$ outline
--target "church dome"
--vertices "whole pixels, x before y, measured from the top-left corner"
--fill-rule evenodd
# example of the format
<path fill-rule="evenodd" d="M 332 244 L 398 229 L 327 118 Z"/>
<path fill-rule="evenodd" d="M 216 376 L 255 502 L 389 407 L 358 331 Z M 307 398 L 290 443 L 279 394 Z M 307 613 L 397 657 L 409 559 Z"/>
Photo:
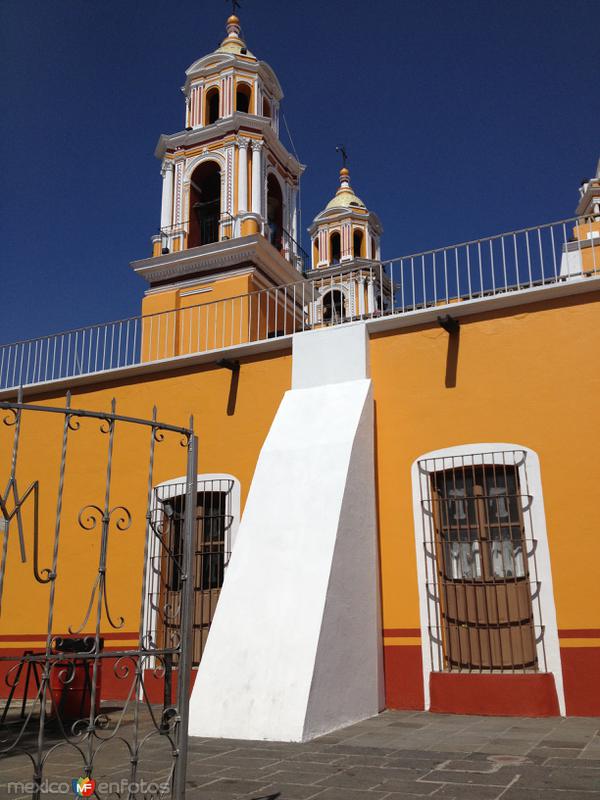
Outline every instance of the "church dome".
<path fill-rule="evenodd" d="M 254 54 L 247 50 L 246 46 L 240 35 L 241 31 L 240 20 L 236 15 L 231 15 L 228 19 L 226 25 L 227 35 L 219 47 L 216 52 L 221 52 L 235 54 L 242 54 L 251 58 L 255 58 Z"/>
<path fill-rule="evenodd" d="M 341 208 L 347 208 L 356 207 L 365 209 L 366 207 L 364 203 L 354 192 L 350 185 L 349 176 L 349 170 L 344 167 L 340 170 L 340 187 L 337 191 L 335 196 L 327 204 L 326 209 Z"/>

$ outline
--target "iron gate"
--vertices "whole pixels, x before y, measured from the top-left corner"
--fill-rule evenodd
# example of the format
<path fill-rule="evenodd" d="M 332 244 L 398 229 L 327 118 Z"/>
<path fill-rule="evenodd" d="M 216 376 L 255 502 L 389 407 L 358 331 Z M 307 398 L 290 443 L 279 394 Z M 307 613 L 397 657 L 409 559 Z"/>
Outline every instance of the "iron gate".
<path fill-rule="evenodd" d="M 193 568 L 197 462 L 197 444 L 191 417 L 189 428 L 160 423 L 155 407 L 151 420 L 118 415 L 114 399 L 109 412 L 72 409 L 69 393 L 63 408 L 23 403 L 21 392 L 16 402 L 0 402 L 0 618 L 0 784 L 9 797 L 74 794 L 104 798 L 184 798 L 192 648 Z M 153 608 L 170 634 L 158 640 L 144 625 L 151 565 L 148 554 L 159 549 L 175 564 L 181 589 L 176 608 L 166 600 Z M 170 551 L 166 526 L 153 510 L 154 485 L 165 475 L 186 473 L 182 547 Z"/>

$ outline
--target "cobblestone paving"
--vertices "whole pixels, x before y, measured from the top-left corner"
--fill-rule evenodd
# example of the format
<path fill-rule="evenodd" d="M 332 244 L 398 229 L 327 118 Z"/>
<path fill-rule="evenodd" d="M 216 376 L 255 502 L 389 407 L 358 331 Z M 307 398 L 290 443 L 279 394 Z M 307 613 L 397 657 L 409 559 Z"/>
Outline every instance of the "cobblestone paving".
<path fill-rule="evenodd" d="M 593 800 L 600 797 L 600 718 L 541 719 L 452 716 L 405 712 L 388 712 L 306 744 L 296 744 L 190 739 L 189 777 L 189 800 L 371 800 L 393 800 L 433 798 L 439 800 Z"/>
<path fill-rule="evenodd" d="M 242 741 L 190 738 L 187 800 L 394 800 L 430 798 L 452 800 L 600 800 L 600 718 L 538 719 L 433 715 L 421 712 L 388 712 L 305 744 Z M 159 782 L 173 763 L 164 737 L 156 737 L 145 747 L 145 764 L 140 763 L 140 777 Z M 120 779 L 129 772 L 126 748 L 117 742 L 95 759 L 94 776 L 97 780 Z M 18 799 L 19 794 L 7 792 L 8 781 L 29 779 L 32 765 L 22 756 L 0 761 L 0 798 Z M 44 770 L 47 779 L 62 780 L 77 776 L 81 762 L 77 755 L 59 749 Z M 43 800 L 65 794 L 42 794 Z"/>

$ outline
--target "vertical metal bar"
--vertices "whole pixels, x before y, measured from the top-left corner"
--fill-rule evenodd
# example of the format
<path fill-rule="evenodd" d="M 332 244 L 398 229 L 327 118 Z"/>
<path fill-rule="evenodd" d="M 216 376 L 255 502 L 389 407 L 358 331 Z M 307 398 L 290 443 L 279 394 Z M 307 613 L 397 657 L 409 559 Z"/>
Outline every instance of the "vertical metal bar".
<path fill-rule="evenodd" d="M 556 249 L 554 237 L 554 229 L 552 225 L 550 228 L 551 244 L 553 260 L 553 276 L 555 280 L 558 276 L 558 273 L 556 255 Z"/>
<path fill-rule="evenodd" d="M 40 796 L 40 785 L 42 778 L 44 742 L 45 741 L 46 709 L 50 678 L 52 644 L 55 603 L 56 581 L 58 570 L 58 560 L 64 486 L 70 414 L 70 393 L 67 392 L 63 425 L 62 440 L 54 533 L 52 564 L 49 576 L 50 582 L 45 649 L 45 656 L 42 669 L 41 684 L 39 692 L 40 702 L 40 712 L 37 742 L 37 752 L 34 764 L 34 778 L 36 789 L 33 796 L 37 800 Z"/>
<path fill-rule="evenodd" d="M 142 319 L 138 317 L 134 319 L 134 332 L 132 350 L 132 363 L 135 363 L 137 360 L 137 344 L 138 324 L 141 328 L 142 323 Z M 140 362 L 141 360 L 141 352 L 140 354 Z"/>
<path fill-rule="evenodd" d="M 173 800 L 185 800 L 185 786 L 187 766 L 189 715 L 190 676 L 192 664 L 193 632 L 194 578 L 193 572 L 195 545 L 194 537 L 197 484 L 198 438 L 191 432 L 188 443 L 188 450 L 184 530 L 184 554 L 181 579 L 182 583 L 181 642 L 178 677 L 177 703 L 179 714 L 179 730 L 178 755 L 174 773 Z M 193 418 L 190 418 L 190 430 L 193 431 Z"/>
<path fill-rule="evenodd" d="M 445 295 L 445 299 L 447 305 L 449 302 L 449 293 L 448 276 L 447 255 L 447 251 L 445 248 L 443 252 L 444 260 L 444 273 Z"/>
<path fill-rule="evenodd" d="M 597 271 L 597 260 L 596 260 L 598 249 L 598 243 L 600 243 L 600 238 L 593 236 L 594 233 L 592 229 L 592 220 L 591 217 L 588 224 L 590 229 L 588 241 L 590 242 L 590 247 L 592 254 L 592 263 L 594 275 Z"/>
<path fill-rule="evenodd" d="M 466 246 L 467 274 L 469 299 L 472 299 L 472 287 L 471 274 L 470 253 L 470 249 L 468 243 Z"/>
<path fill-rule="evenodd" d="M 512 239 L 513 237 L 513 245 L 515 261 L 515 270 L 516 274 L 517 288 L 521 289 L 521 284 L 519 268 L 518 254 L 516 234 L 513 234 Z"/>
<path fill-rule="evenodd" d="M 115 347 L 115 326 L 111 324 L 110 329 L 110 350 L 109 369 L 112 369 L 113 365 L 113 355 Z"/>
<path fill-rule="evenodd" d="M 502 262 L 503 268 L 504 290 L 507 291 L 508 289 L 508 283 L 506 262 L 505 239 L 504 235 L 501 238 Z"/>
<path fill-rule="evenodd" d="M 542 284 L 545 284 L 545 274 L 543 252 L 541 234 L 541 229 L 539 228 L 537 229 L 538 245 L 540 260 L 540 264 L 541 272 Z"/>
<path fill-rule="evenodd" d="M 119 323 L 117 342 L 117 361 L 116 366 L 118 367 L 122 365 L 121 358 L 122 333 L 122 326 L 123 324 L 121 320 Z"/>
<path fill-rule="evenodd" d="M 529 237 L 529 231 L 525 231 L 526 248 L 528 269 L 529 284 L 530 288 L 533 284 L 532 272 L 531 263 L 531 257 Z"/>

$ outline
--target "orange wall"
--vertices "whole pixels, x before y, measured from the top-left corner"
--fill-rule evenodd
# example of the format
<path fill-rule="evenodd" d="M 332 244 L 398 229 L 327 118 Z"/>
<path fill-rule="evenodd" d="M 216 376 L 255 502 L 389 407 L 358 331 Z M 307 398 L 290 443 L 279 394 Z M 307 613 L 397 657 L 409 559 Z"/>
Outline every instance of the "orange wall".
<path fill-rule="evenodd" d="M 158 406 L 158 419 L 184 427 L 193 413 L 199 441 L 199 473 L 230 473 L 240 480 L 243 507 L 247 495 L 258 455 L 278 406 L 291 381 L 291 354 L 283 352 L 274 357 L 248 358 L 241 362 L 234 415 L 227 414 L 232 375 L 229 370 L 211 366 L 100 388 L 84 388 L 73 392 L 72 407 L 108 411 L 112 397 L 117 398 L 117 413 L 150 419 L 154 403 Z M 55 630 L 65 632 L 68 626 L 80 624 L 96 573 L 101 527 L 88 532 L 76 525 L 79 509 L 90 503 L 102 506 L 108 437 L 100 432 L 97 420 L 82 419 L 80 429 L 69 434 L 57 593 Z M 124 632 L 136 631 L 138 625 L 145 521 L 145 500 L 148 476 L 149 429 L 116 423 L 111 505 L 126 505 L 133 515 L 133 526 L 125 533 L 110 529 L 107 579 L 111 612 L 115 618 L 125 616 Z M 18 469 L 21 493 L 31 480 L 39 479 L 41 488 L 41 567 L 47 567 L 51 560 L 62 427 L 61 417 L 24 411 Z M 11 646 L 10 634 L 42 633 L 46 626 L 48 587 L 35 583 L 32 574 L 31 508 L 24 512 L 28 562 L 20 564 L 16 535 L 11 537 L 0 627 L 3 648 Z M 163 442 L 156 445 L 153 484 L 185 475 L 185 448 L 180 447 L 180 436 L 167 433 Z M 0 476 L 9 474 L 13 428 L 0 424 Z M 34 400 L 45 405 L 64 405 L 64 396 Z M 20 644 L 24 649 L 36 643 L 31 641 Z M 84 631 L 94 630 L 90 621 Z"/>
<path fill-rule="evenodd" d="M 410 474 L 412 462 L 423 453 L 455 445 L 483 442 L 504 442 L 527 446 L 539 454 L 559 629 L 600 628 L 600 541 L 595 507 L 600 477 L 600 429 L 586 411 L 592 398 L 600 396 L 600 299 L 597 294 L 564 301 L 558 301 L 466 318 L 461 325 L 456 365 L 450 363 L 448 334 L 435 324 L 400 333 L 379 334 L 371 338 L 371 363 L 377 416 L 377 462 L 382 571 L 384 629 L 401 629 L 413 645 L 419 624 L 412 491 Z M 455 370 L 455 386 L 446 386 L 447 374 L 450 384 Z"/>
<path fill-rule="evenodd" d="M 600 545 L 596 510 L 600 472 L 600 430 L 589 410 L 594 398 L 600 396 L 600 296 L 589 294 L 465 318 L 461 324 L 459 346 L 453 359 L 448 334 L 435 324 L 372 335 L 370 349 L 376 411 L 376 458 L 385 641 L 389 686 L 395 673 L 412 682 L 411 698 L 401 692 L 393 703 L 422 707 L 420 680 L 420 634 L 411 477 L 411 465 L 421 454 L 450 446 L 484 442 L 524 445 L 539 454 L 559 629 L 571 633 L 561 638 L 561 647 L 576 656 L 583 648 L 600 656 L 600 640 L 577 638 L 572 631 L 600 629 Z M 239 477 L 244 502 L 260 449 L 291 376 L 291 353 L 281 351 L 270 356 L 248 358 L 241 363 L 235 415 L 227 416 L 231 372 L 213 365 L 101 388 L 75 390 L 73 405 L 94 409 L 108 408 L 111 396 L 117 397 L 119 413 L 149 418 L 156 402 L 160 418 L 183 426 L 192 412 L 200 440 L 200 472 L 226 472 Z M 98 465 L 88 461 L 99 445 L 85 442 L 86 432 L 73 433 L 72 466 L 77 474 L 69 480 L 67 505 L 70 515 L 68 577 L 63 578 L 61 620 L 67 620 L 69 586 L 87 586 L 93 573 L 95 532 L 83 533 L 73 523 L 75 506 L 102 499 Z M 139 552 L 142 530 L 113 537 L 110 572 L 112 613 L 137 617 L 141 566 Z M 11 539 L 9 581 L 5 589 L 5 608 L 13 609 L 1 619 L 10 632 L 42 631 L 44 586 L 24 595 L 21 586 L 31 584 L 30 565 L 19 565 L 15 539 Z M 127 504 L 133 483 L 143 491 L 134 498 L 134 511 L 143 515 L 145 454 L 147 442 L 132 435 L 120 438 L 116 455 L 114 502 Z M 55 447 L 60 428 L 40 421 L 23 433 L 22 461 L 23 481 L 41 477 L 47 497 L 55 494 L 57 459 L 40 458 L 51 438 Z M 182 450 L 170 445 L 172 451 L 158 459 L 154 483 L 184 475 Z M 0 474 L 6 474 L 11 429 L 0 426 Z M 48 540 L 54 510 L 48 505 L 43 537 Z"/>
<path fill-rule="evenodd" d="M 142 339 L 142 361 L 150 361 L 248 342 L 248 301 L 246 296 L 250 290 L 250 276 L 246 274 L 233 277 L 224 277 L 209 283 L 190 285 L 180 289 L 167 289 L 162 292 L 146 295 L 142 303 L 143 324 Z M 195 289 L 209 289 L 196 294 L 187 294 Z"/>

